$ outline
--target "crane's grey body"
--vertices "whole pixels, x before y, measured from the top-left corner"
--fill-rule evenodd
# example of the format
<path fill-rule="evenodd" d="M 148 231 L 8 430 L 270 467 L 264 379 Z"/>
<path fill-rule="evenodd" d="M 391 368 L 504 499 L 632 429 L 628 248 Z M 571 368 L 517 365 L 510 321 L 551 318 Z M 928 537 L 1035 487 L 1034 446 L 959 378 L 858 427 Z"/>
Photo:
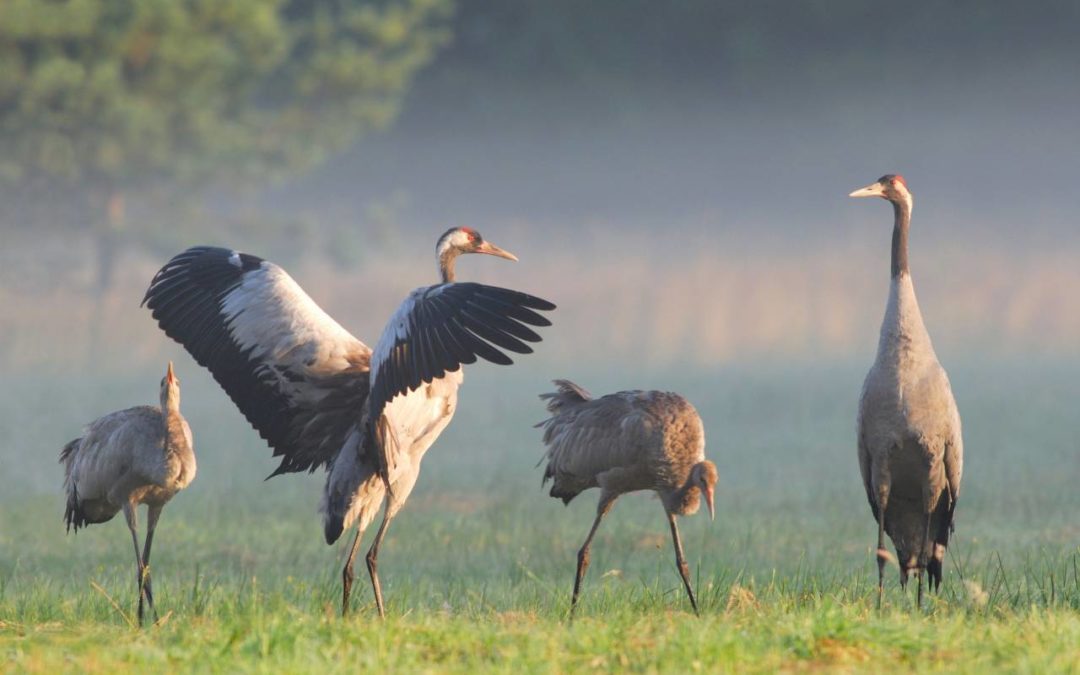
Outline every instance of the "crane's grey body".
<path fill-rule="evenodd" d="M 343 613 L 347 612 L 355 558 L 362 535 L 385 503 L 383 520 L 366 559 L 380 616 L 385 611 L 376 568 L 378 548 L 390 521 L 402 507 L 415 485 L 423 456 L 453 417 L 464 366 L 482 358 L 505 366 L 513 361 L 499 349 L 525 354 L 533 351 L 526 343 L 541 340 L 528 326 L 548 326 L 551 322 L 533 310 L 554 310 L 553 303 L 513 290 L 454 280 L 454 261 L 461 253 L 482 253 L 517 260 L 469 228 L 453 228 L 442 235 L 436 245 L 442 283 L 416 289 L 397 307 L 373 351 L 324 312 L 282 268 L 255 256 L 214 247 L 194 247 L 175 256 L 156 274 L 144 299 L 167 334 L 181 343 L 218 381 L 254 427 L 282 459 L 275 474 L 327 467 L 328 475 L 320 507 L 327 544 L 335 542 L 348 527 L 359 526 L 343 571 Z"/>
<path fill-rule="evenodd" d="M 139 406 L 106 415 L 89 424 L 83 436 L 67 444 L 60 455 L 65 468 L 65 491 L 67 495 L 68 524 L 76 529 L 89 524 L 106 522 L 112 518 L 128 503 L 144 504 L 156 507 L 164 506 L 176 493 L 188 486 L 195 476 L 196 464 L 190 427 L 180 414 L 164 415 L 159 407 Z"/>
<path fill-rule="evenodd" d="M 463 381 L 463 372 L 458 370 L 397 398 L 387 405 L 379 427 L 395 431 L 388 441 L 399 445 L 395 452 L 399 460 L 390 475 L 390 499 L 386 501 L 387 512 L 392 519 L 404 504 L 416 483 L 422 458 L 451 420 L 456 409 L 458 389 Z M 380 477 L 378 463 L 361 450 L 364 437 L 358 430 L 350 436 L 329 470 L 320 507 L 328 540 L 336 540 L 340 533 L 356 524 L 360 535 L 370 526 L 386 496 L 386 482 Z"/>
<path fill-rule="evenodd" d="M 107 521 L 123 510 L 134 542 L 138 569 L 140 622 L 143 615 L 143 597 L 153 607 L 148 565 L 152 536 L 162 509 L 177 493 L 187 487 L 195 477 L 197 468 L 190 427 L 179 411 L 179 382 L 174 377 L 171 362 L 166 377 L 162 382 L 161 407 L 137 406 L 106 415 L 88 425 L 83 436 L 68 443 L 61 452 L 60 461 L 64 465 L 66 502 L 65 520 L 69 529 Z M 144 552 L 140 554 L 136 532 L 136 508 L 143 504 L 148 505 L 148 528 Z"/>
<path fill-rule="evenodd" d="M 695 514 L 704 495 L 712 513 L 712 494 L 716 479 L 716 467 L 705 459 L 703 422 L 692 405 L 678 394 L 656 391 L 624 391 L 596 398 L 572 382 L 556 379 L 557 392 L 542 395 L 552 416 L 542 424 L 547 463 L 543 481 L 553 480 L 550 495 L 567 503 L 587 488 L 599 487 L 601 492 L 594 526 L 580 552 L 572 603 L 575 607 L 589 556 L 589 546 L 600 522 L 620 495 L 641 490 L 654 490 L 661 499 L 671 526 L 678 567 L 695 612 L 697 608 L 674 516 Z"/>
<path fill-rule="evenodd" d="M 567 503 L 585 489 L 601 487 L 601 499 L 641 490 L 656 490 L 667 509 L 682 515 L 696 512 L 700 495 L 699 490 L 690 490 L 684 495 L 679 494 L 693 466 L 705 460 L 704 428 L 699 416 L 691 404 L 678 394 L 659 391 L 623 391 L 595 399 L 582 397 L 584 392 L 571 383 L 567 383 L 582 400 L 576 405 L 559 404 L 559 411 L 545 423 L 543 441 L 548 447 L 544 479 L 553 481 L 550 494 Z M 559 393 L 564 401 L 573 394 Z"/>
<path fill-rule="evenodd" d="M 876 184 L 857 192 L 852 196 L 882 196 L 894 203 L 896 210 L 893 244 L 893 275 L 876 358 L 864 382 L 858 413 L 858 455 L 861 474 L 870 506 L 879 526 L 879 573 L 884 561 L 881 533 L 887 533 L 895 545 L 903 585 L 912 571 L 918 575 L 921 601 L 922 570 L 927 570 L 931 589 L 941 584 L 943 560 L 949 538 L 962 473 L 963 451 L 960 418 L 946 373 L 938 361 L 920 312 L 907 260 L 907 238 L 912 198 L 901 178 L 886 175 Z"/>

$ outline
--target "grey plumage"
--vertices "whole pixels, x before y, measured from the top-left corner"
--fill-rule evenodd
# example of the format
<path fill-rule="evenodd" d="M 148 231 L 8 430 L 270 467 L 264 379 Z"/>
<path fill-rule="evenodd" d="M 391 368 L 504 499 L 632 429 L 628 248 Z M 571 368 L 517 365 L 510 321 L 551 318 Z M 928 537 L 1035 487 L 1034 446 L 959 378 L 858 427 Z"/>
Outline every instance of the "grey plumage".
<path fill-rule="evenodd" d="M 160 393 L 161 407 L 139 406 L 108 414 L 90 423 L 82 436 L 66 444 L 59 455 L 65 471 L 66 508 L 64 518 L 69 530 L 109 521 L 122 509 L 135 546 L 139 595 L 138 616 L 142 622 L 144 597 L 152 612 L 153 601 L 149 562 L 152 539 L 162 508 L 177 493 L 189 485 L 196 475 L 196 464 L 190 427 L 179 411 L 179 383 L 170 362 L 166 375 L 162 380 Z M 147 532 L 144 550 L 140 553 L 137 535 L 137 506 L 147 504 Z"/>
<path fill-rule="evenodd" d="M 919 603 L 922 596 L 922 570 L 926 570 L 932 591 L 942 584 L 943 560 L 949 541 L 962 476 L 963 450 L 960 418 L 947 375 L 937 359 L 919 309 L 907 260 L 907 240 L 913 199 L 902 177 L 888 175 L 850 196 L 879 196 L 893 203 L 895 213 L 892 258 L 892 282 L 876 358 L 864 382 L 858 413 L 858 452 L 861 475 L 871 509 L 878 524 L 879 605 L 881 599 L 883 566 L 888 555 L 884 548 L 883 534 L 887 533 L 895 545 L 903 586 L 912 572 L 917 575 Z"/>
<path fill-rule="evenodd" d="M 569 380 L 555 380 L 557 391 L 540 395 L 552 416 L 542 423 L 547 462 L 542 483 L 553 482 L 550 495 L 567 503 L 587 488 L 600 487 L 601 494 L 593 527 L 579 553 L 571 610 L 576 606 L 582 580 L 589 563 L 589 547 L 601 521 L 620 495 L 638 490 L 653 490 L 660 497 L 669 521 L 676 555 L 676 563 L 693 607 L 697 612 L 697 603 L 689 579 L 689 571 L 682 549 L 675 517 L 696 513 L 703 497 L 713 515 L 713 493 L 717 477 L 715 465 L 704 457 L 704 427 L 694 407 L 678 394 L 656 391 L 624 391 L 596 398 Z"/>
<path fill-rule="evenodd" d="M 377 551 L 391 519 L 403 506 L 417 480 L 421 459 L 454 415 L 463 366 L 481 359 L 505 365 L 513 362 L 502 350 L 526 355 L 541 338 L 532 328 L 551 325 L 540 313 L 556 307 L 548 301 L 510 289 L 454 280 L 455 259 L 463 253 L 488 254 L 516 261 L 516 256 L 485 240 L 474 230 L 465 227 L 448 229 L 435 244 L 441 283 L 415 289 L 394 312 L 373 350 L 339 325 L 279 266 L 252 255 L 215 247 L 195 246 L 173 257 L 154 277 L 144 299 L 161 328 L 208 368 L 252 425 L 282 459 L 276 474 L 327 467 L 328 475 L 320 508 L 327 544 L 334 542 L 355 522 L 359 528 L 343 570 L 343 615 L 348 610 L 354 562 L 361 536 L 385 501 L 384 517 L 366 560 L 380 616 L 385 611 L 376 568 Z"/>

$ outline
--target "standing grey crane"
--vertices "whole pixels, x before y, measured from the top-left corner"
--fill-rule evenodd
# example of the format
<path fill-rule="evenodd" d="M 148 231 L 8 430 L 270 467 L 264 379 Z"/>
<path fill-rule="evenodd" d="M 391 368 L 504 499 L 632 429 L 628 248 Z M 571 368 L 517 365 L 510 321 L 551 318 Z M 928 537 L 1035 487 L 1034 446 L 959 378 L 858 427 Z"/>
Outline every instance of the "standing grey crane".
<path fill-rule="evenodd" d="M 601 522 L 621 494 L 640 490 L 654 490 L 660 498 L 669 522 L 678 569 L 695 614 L 698 610 L 675 516 L 696 514 L 703 496 L 710 514 L 714 518 L 713 493 L 718 476 L 715 464 L 705 459 L 703 424 L 695 408 L 681 396 L 670 392 L 650 391 L 623 391 L 595 399 L 586 390 L 567 380 L 555 380 L 556 392 L 541 394 L 552 417 L 537 425 L 543 428 L 547 462 L 542 483 L 553 480 L 550 496 L 562 499 L 565 505 L 587 488 L 601 487 L 595 522 L 579 552 L 571 605 L 571 616 L 576 606 L 582 581 L 589 562 L 589 548 Z"/>
<path fill-rule="evenodd" d="M 155 616 L 149 565 L 151 546 L 158 519 L 164 506 L 175 494 L 189 485 L 196 475 L 196 462 L 190 428 L 180 412 L 180 384 L 169 361 L 167 372 L 160 385 L 160 407 L 138 406 L 105 415 L 87 426 L 84 435 L 69 442 L 59 454 L 65 469 L 66 508 L 64 517 L 68 530 L 108 521 L 122 509 L 132 537 L 137 564 L 138 618 L 141 624 L 144 616 L 144 599 Z M 147 529 L 144 548 L 140 554 L 137 532 L 137 506 L 147 504 Z"/>
<path fill-rule="evenodd" d="M 421 459 L 454 415 L 463 366 L 481 358 L 504 366 L 513 363 L 499 348 L 524 355 L 533 351 L 527 343 L 542 340 L 529 326 L 548 326 L 551 322 L 537 312 L 556 308 L 546 300 L 508 289 L 455 280 L 455 261 L 461 253 L 482 253 L 517 261 L 515 256 L 483 239 L 474 229 L 462 227 L 446 231 L 435 245 L 441 283 L 415 289 L 393 314 L 373 351 L 326 314 L 280 266 L 251 255 L 221 248 L 195 247 L 176 255 L 154 277 L 143 301 L 166 334 L 181 343 L 201 365 L 206 366 L 252 425 L 282 459 L 273 475 L 327 467 L 328 473 L 321 504 L 326 542 L 332 545 L 353 522 L 359 526 L 343 570 L 342 614 L 348 613 L 355 557 L 363 534 L 385 500 L 385 514 L 366 558 L 379 615 L 386 615 L 377 570 L 378 551 L 389 524 L 406 501 L 418 476 Z"/>
<path fill-rule="evenodd" d="M 949 541 L 961 481 L 963 453 L 960 418 L 946 372 L 938 361 L 920 312 L 908 264 L 908 236 L 913 199 L 902 176 L 886 174 L 873 184 L 850 193 L 850 197 L 881 197 L 892 203 L 895 218 L 892 238 L 891 285 L 876 358 L 864 382 L 858 413 L 858 456 L 864 487 L 878 527 L 877 559 L 879 573 L 878 606 L 882 601 L 884 565 L 889 553 L 884 549 L 884 535 L 887 531 L 896 549 L 902 587 L 906 587 L 909 573 L 914 571 L 918 581 L 918 605 L 922 602 L 922 570 L 926 570 L 931 591 L 941 587 L 944 555 Z"/>

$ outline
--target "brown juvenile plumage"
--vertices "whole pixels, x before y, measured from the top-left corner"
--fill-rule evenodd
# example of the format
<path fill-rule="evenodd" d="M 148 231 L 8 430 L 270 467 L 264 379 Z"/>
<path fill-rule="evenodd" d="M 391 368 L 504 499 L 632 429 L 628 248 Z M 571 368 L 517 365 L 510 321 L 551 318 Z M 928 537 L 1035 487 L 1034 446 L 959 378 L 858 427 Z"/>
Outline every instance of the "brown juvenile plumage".
<path fill-rule="evenodd" d="M 59 455 L 65 471 L 66 508 L 64 518 L 69 530 L 109 521 L 122 509 L 136 550 L 138 595 L 138 618 L 143 621 L 143 600 L 154 611 L 149 562 L 152 539 L 162 508 L 178 492 L 191 483 L 197 471 L 190 428 L 179 411 L 180 393 L 171 361 L 160 388 L 160 407 L 140 406 L 110 413 L 87 425 L 85 435 L 66 444 Z M 144 550 L 139 552 L 136 509 L 140 504 L 147 504 L 147 531 Z"/>
<path fill-rule="evenodd" d="M 567 503 L 587 488 L 600 487 L 601 493 L 594 524 L 579 553 L 571 610 L 576 606 L 582 580 L 589 563 L 589 547 L 601 521 L 621 494 L 641 490 L 653 490 L 659 495 L 668 517 L 678 568 L 695 612 L 697 607 L 676 523 L 676 516 L 694 514 L 698 509 L 703 496 L 713 516 L 713 493 L 717 478 L 716 466 L 704 456 L 704 429 L 700 418 L 693 406 L 678 394 L 656 391 L 623 391 L 596 399 L 579 386 L 567 380 L 554 380 L 558 391 L 540 395 L 552 416 L 542 423 L 547 462 L 543 482 L 553 480 L 550 495 Z"/>

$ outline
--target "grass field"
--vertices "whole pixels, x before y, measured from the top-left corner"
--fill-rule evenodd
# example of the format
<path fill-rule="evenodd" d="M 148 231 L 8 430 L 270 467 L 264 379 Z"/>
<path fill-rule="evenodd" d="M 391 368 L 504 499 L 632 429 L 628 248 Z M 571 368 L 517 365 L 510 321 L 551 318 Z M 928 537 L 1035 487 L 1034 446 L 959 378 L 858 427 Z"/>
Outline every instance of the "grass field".
<path fill-rule="evenodd" d="M 165 509 L 155 542 L 152 568 L 160 625 L 140 632 L 132 627 L 135 593 L 133 556 L 122 518 L 65 537 L 57 451 L 87 421 L 108 410 L 154 400 L 160 372 L 45 378 L 7 374 L 0 398 L 0 670 L 39 672 L 141 670 L 296 672 L 391 668 L 397 671 L 677 671 L 873 670 L 1066 672 L 1080 667 L 1080 424 L 1075 415 L 1080 363 L 964 361 L 944 353 L 963 417 L 967 458 L 955 543 L 949 553 L 945 591 L 920 613 L 900 591 L 895 568 L 888 570 L 885 610 L 875 611 L 874 526 L 860 485 L 854 448 L 854 411 L 865 364 L 750 366 L 702 372 L 690 368 L 632 374 L 597 366 L 567 373 L 595 392 L 634 387 L 677 389 L 697 405 L 707 425 L 708 453 L 720 469 L 716 523 L 701 515 L 682 520 L 684 537 L 702 607 L 702 617 L 692 615 L 678 579 L 661 507 L 650 495 L 622 499 L 598 534 L 577 620 L 565 621 L 576 553 L 594 515 L 595 492 L 565 507 L 540 490 L 539 401 L 548 377 L 523 364 L 512 369 L 474 366 L 468 374 L 457 418 L 429 454 L 414 495 L 389 532 L 379 563 L 390 616 L 380 623 L 360 564 L 354 617 L 337 618 L 344 542 L 325 547 L 316 511 L 321 475 L 263 479 L 275 466 L 268 451 L 206 374 L 184 358 L 177 361 L 199 460 L 199 477 Z"/>

